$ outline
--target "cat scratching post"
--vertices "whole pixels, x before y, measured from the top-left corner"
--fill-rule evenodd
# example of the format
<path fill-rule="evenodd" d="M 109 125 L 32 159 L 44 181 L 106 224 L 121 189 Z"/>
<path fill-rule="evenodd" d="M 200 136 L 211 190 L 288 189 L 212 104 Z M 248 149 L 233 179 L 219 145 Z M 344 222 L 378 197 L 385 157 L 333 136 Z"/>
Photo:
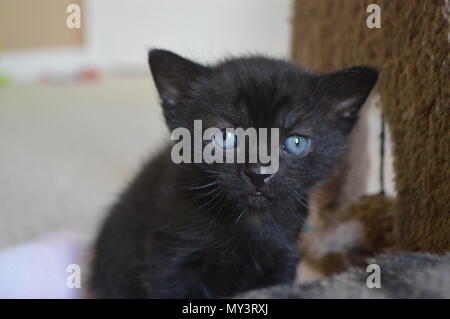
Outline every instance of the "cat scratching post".
<path fill-rule="evenodd" d="M 395 180 L 397 195 L 389 212 L 393 217 L 393 233 L 395 249 L 440 253 L 450 250 L 450 94 L 449 90 L 450 62 L 449 24 L 450 2 L 446 0 L 384 0 L 372 1 L 296 0 L 293 19 L 293 39 L 292 58 L 300 65 L 325 72 L 353 65 L 371 65 L 380 68 L 380 78 L 376 88 L 381 97 L 382 111 L 390 129 L 393 145 Z M 367 14 L 366 9 L 369 3 L 377 3 L 381 8 L 381 29 L 369 29 L 366 25 Z M 324 202 L 339 202 L 339 194 L 326 192 Z M 371 215 L 370 206 L 365 198 L 364 214 Z M 345 186 L 337 179 L 334 189 Z M 350 177 L 344 183 L 352 183 Z"/>

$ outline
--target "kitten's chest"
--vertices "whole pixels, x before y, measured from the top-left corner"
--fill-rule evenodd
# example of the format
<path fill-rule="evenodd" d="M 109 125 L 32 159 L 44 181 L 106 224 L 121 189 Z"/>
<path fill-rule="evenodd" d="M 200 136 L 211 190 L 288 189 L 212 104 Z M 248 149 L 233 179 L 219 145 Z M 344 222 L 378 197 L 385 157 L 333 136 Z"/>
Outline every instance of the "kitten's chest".
<path fill-rule="evenodd" d="M 293 253 L 291 247 L 284 246 L 266 241 L 257 241 L 253 238 L 246 241 L 241 241 L 235 244 L 228 243 L 226 247 L 217 248 L 214 252 L 210 252 L 205 256 L 203 278 L 205 285 L 216 294 L 220 296 L 226 296 L 249 290 L 292 281 L 295 275 L 295 268 L 297 261 L 297 255 Z"/>

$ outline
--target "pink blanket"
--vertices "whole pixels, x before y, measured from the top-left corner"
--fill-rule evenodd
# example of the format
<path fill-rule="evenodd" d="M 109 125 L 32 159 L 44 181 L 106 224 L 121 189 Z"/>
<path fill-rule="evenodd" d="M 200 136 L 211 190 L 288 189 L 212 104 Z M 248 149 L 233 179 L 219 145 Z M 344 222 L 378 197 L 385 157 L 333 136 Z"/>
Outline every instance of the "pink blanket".
<path fill-rule="evenodd" d="M 9 248 L 0 251 L 0 298 L 81 298 L 85 295 L 84 284 L 86 273 L 87 241 L 73 233 L 65 231 L 49 235 L 35 241 Z"/>

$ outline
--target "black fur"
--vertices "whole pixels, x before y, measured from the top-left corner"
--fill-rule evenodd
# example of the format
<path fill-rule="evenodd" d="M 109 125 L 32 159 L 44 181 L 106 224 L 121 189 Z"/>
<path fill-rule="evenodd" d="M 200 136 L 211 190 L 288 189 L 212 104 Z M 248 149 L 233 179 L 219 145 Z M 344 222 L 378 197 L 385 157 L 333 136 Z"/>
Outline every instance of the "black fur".
<path fill-rule="evenodd" d="M 298 258 L 297 239 L 307 212 L 307 197 L 312 187 L 326 176 L 346 144 L 347 137 L 357 117 L 357 112 L 377 80 L 378 72 L 371 67 L 355 67 L 327 75 L 318 75 L 307 72 L 288 62 L 261 57 L 251 57 L 230 59 L 213 66 L 201 66 L 165 50 L 152 50 L 149 55 L 151 70 L 162 101 L 162 106 L 169 129 L 183 126 L 192 130 L 194 119 L 201 119 L 204 127 L 280 128 L 280 146 L 286 137 L 294 133 L 310 137 L 311 149 L 307 154 L 296 156 L 280 150 L 280 169 L 264 187 L 264 197 L 255 197 L 255 188 L 243 171 L 248 164 L 173 164 L 168 147 L 148 163 L 115 204 L 102 229 L 96 244 L 90 285 L 94 297 L 105 298 L 203 298 L 226 297 L 255 288 L 291 282 L 295 275 L 295 268 Z"/>

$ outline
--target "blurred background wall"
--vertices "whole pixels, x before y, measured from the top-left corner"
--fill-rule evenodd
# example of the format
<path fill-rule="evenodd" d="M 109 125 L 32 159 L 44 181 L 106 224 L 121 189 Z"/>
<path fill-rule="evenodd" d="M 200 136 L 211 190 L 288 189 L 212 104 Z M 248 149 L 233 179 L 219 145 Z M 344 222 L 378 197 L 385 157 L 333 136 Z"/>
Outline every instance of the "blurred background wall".
<path fill-rule="evenodd" d="M 37 79 L 42 71 L 71 72 L 87 66 L 100 68 L 104 71 L 127 70 L 147 70 L 146 53 L 150 47 L 159 47 L 174 50 L 189 57 L 207 61 L 211 61 L 228 53 L 235 54 L 256 52 L 287 57 L 289 52 L 291 0 L 193 0 L 189 1 L 177 0 L 88 0 L 81 1 L 63 0 L 0 0 L 0 19 L 3 42 L 0 69 L 11 74 L 15 80 L 26 81 Z M 65 24 L 68 14 L 64 11 L 69 3 L 81 4 L 82 24 L 81 29 L 68 29 Z M 16 45 L 18 34 L 24 39 L 20 45 Z"/>
<path fill-rule="evenodd" d="M 256 52 L 282 57 L 289 57 L 291 1 L 287 0 L 84 0 L 0 0 L 0 248 L 39 236 L 54 230 L 70 229 L 90 237 L 110 204 L 145 159 L 153 154 L 168 137 L 158 104 L 158 98 L 147 66 L 147 52 L 150 47 L 162 47 L 201 61 L 211 62 L 226 55 Z M 81 4 L 81 29 L 68 29 L 66 8 L 69 3 Z"/>

